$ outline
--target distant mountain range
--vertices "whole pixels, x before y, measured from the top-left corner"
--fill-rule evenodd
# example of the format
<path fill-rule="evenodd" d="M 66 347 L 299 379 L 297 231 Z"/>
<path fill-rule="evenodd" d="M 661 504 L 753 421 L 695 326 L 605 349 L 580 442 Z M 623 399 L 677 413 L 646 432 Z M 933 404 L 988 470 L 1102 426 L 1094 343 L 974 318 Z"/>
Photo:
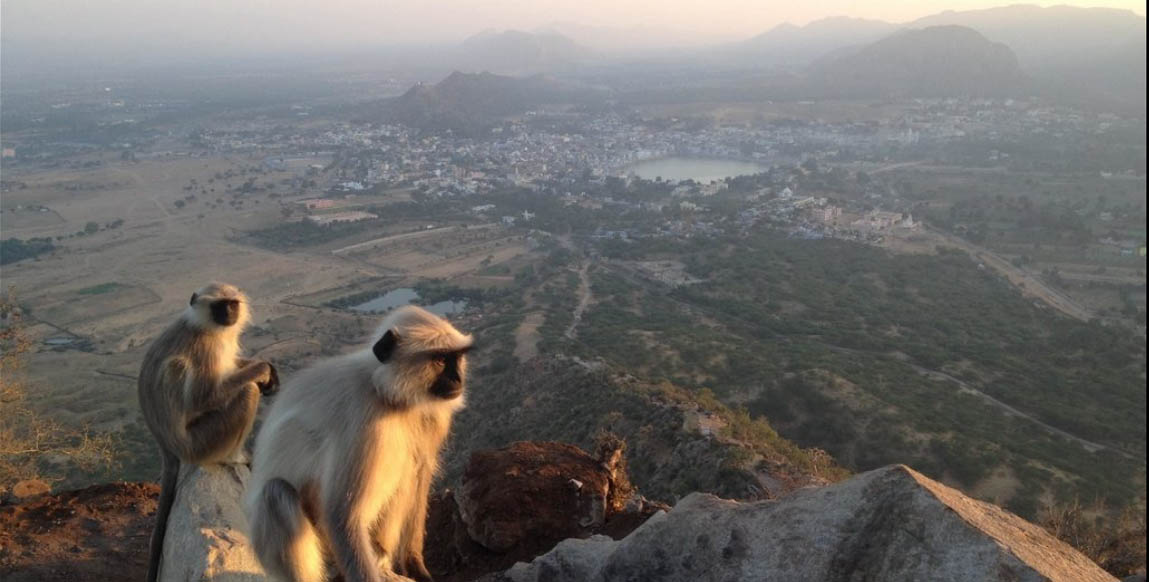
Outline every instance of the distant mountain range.
<path fill-rule="evenodd" d="M 499 118 L 520 113 L 541 105 L 582 103 L 600 100 L 604 93 L 597 89 L 540 75 L 513 77 L 484 72 L 480 73 L 464 73 L 455 71 L 437 84 L 418 84 L 400 96 L 370 104 L 360 113 L 376 121 L 389 121 L 429 130 L 450 130 L 457 133 L 468 134 L 483 130 Z"/>
<path fill-rule="evenodd" d="M 731 53 L 769 64 L 782 63 L 794 66 L 807 64 L 838 50 L 876 41 L 897 31 L 951 25 L 973 28 L 991 41 L 1004 43 L 1015 52 L 1022 67 L 1028 70 L 1059 66 L 1067 62 L 1105 58 L 1125 53 L 1135 46 L 1144 46 L 1146 35 L 1146 19 L 1130 11 L 1104 8 L 1084 8 L 1065 6 L 1043 7 L 1031 5 L 1014 5 L 1004 7 L 965 11 L 946 11 L 901 24 L 882 21 L 840 17 L 821 19 L 800 27 L 789 24 L 782 24 L 764 33 L 730 46 Z"/>
<path fill-rule="evenodd" d="M 934 97 L 957 96 L 1004 96 L 1016 94 L 1025 87 L 1025 77 L 1012 50 L 1004 44 L 992 42 L 973 29 L 960 26 L 933 26 L 921 29 L 903 30 L 854 50 L 841 49 L 839 54 L 815 64 L 811 72 L 810 83 L 815 94 L 843 97 Z"/>
<path fill-rule="evenodd" d="M 1129 11 L 1101 8 L 1085 8 L 1058 6 L 1044 8 L 1028 5 L 959 12 L 945 12 L 915 21 L 910 26 L 949 24 L 967 26 L 979 31 L 991 40 L 1004 43 L 1014 50 L 1021 66 L 1033 79 L 1036 92 L 1060 97 L 1071 101 L 1086 102 L 1122 109 L 1134 108 L 1144 112 L 1146 93 L 1146 19 Z"/>
<path fill-rule="evenodd" d="M 1146 87 L 1145 18 L 1122 10 L 1017 5 L 991 9 L 940 13 L 905 24 L 852 18 L 826 18 L 803 26 L 781 25 L 745 41 L 710 47 L 682 47 L 630 57 L 600 49 L 612 42 L 621 47 L 618 30 L 564 25 L 562 29 L 593 39 L 600 48 L 595 50 L 557 31 L 559 26 L 539 32 L 485 31 L 438 55 L 438 70 L 456 70 L 439 83 L 417 85 L 400 97 L 373 104 L 366 109 L 368 118 L 399 121 L 412 126 L 468 132 L 488 127 L 493 120 L 546 104 L 603 102 L 613 91 L 626 102 L 666 101 L 975 96 L 1042 96 L 1132 113 L 1144 113 Z M 596 89 L 571 79 L 581 79 L 613 88 Z"/>
<path fill-rule="evenodd" d="M 835 17 L 818 20 L 801 27 L 786 23 L 779 25 L 766 32 L 726 48 L 726 52 L 740 60 L 761 65 L 796 65 L 807 64 L 839 49 L 871 43 L 891 34 L 899 29 L 898 25 L 882 21 L 842 17 Z"/>
<path fill-rule="evenodd" d="M 942 25 L 957 25 L 973 28 L 993 41 L 1004 43 L 1012 48 L 1017 55 L 1022 67 L 1034 71 L 1049 68 L 1059 68 L 1068 63 L 1087 60 L 1094 61 L 1125 53 L 1138 44 L 1142 47 L 1143 56 L 1146 37 L 1146 19 L 1129 11 L 1104 8 L 1085 8 L 1065 6 L 1041 7 L 1030 5 L 1014 5 L 1005 7 L 956 12 L 948 11 L 923 18 L 908 24 L 908 29 Z"/>
<path fill-rule="evenodd" d="M 904 95 L 909 96 L 1039 94 L 1124 108 L 1144 106 L 1146 79 L 1146 19 L 1130 11 L 1113 9 L 1016 5 L 982 10 L 947 11 L 902 24 L 846 17 L 825 18 L 802 26 L 782 24 L 747 40 L 720 45 L 652 49 L 658 44 L 653 30 L 645 30 L 640 44 L 648 49 L 643 60 L 627 61 L 637 43 L 626 44 L 624 29 L 556 25 L 541 32 L 506 31 L 481 33 L 460 45 L 452 66 L 464 70 L 517 74 L 582 72 L 606 65 L 617 71 L 644 71 L 663 76 L 679 69 L 709 74 L 725 71 L 786 71 L 806 80 L 791 88 L 812 98 L 834 95 Z M 598 46 L 594 50 L 561 33 L 568 32 Z M 676 45 L 676 38 L 666 37 L 662 46 Z"/>
<path fill-rule="evenodd" d="M 547 33 L 563 35 L 577 43 L 599 53 L 618 55 L 648 54 L 675 49 L 713 45 L 721 42 L 721 38 L 711 35 L 643 26 L 625 27 L 593 26 L 570 22 L 555 22 L 538 29 L 535 33 Z"/>

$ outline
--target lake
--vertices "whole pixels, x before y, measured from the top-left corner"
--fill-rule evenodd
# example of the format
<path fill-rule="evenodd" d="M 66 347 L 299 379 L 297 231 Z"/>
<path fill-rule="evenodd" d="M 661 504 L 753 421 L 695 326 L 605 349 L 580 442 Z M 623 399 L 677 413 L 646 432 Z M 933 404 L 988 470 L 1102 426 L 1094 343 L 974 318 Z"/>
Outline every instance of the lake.
<path fill-rule="evenodd" d="M 394 308 L 413 303 L 420 298 L 415 289 L 407 288 L 399 288 L 387 292 L 375 298 L 351 307 L 352 310 L 367 312 L 384 312 Z M 457 301 L 444 301 L 429 305 L 420 305 L 425 309 L 440 316 L 444 316 L 462 311 L 468 303 L 464 300 Z"/>
<path fill-rule="evenodd" d="M 645 179 L 652 180 L 660 176 L 663 180 L 676 181 L 691 179 L 701 183 L 707 183 L 733 176 L 755 174 L 767 170 L 767 166 L 751 162 L 715 159 L 683 157 L 668 157 L 638 162 L 627 167 L 626 172 L 632 172 Z"/>

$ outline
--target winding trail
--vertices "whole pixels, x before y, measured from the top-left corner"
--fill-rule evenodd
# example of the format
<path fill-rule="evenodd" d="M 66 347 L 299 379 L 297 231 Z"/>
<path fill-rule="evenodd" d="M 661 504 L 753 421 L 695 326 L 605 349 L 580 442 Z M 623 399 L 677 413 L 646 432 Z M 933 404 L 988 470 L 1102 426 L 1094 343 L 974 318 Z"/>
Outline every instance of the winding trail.
<path fill-rule="evenodd" d="M 541 339 L 538 329 L 545 321 L 545 313 L 541 311 L 532 311 L 526 315 L 515 331 L 515 347 L 512 354 L 521 362 L 527 362 L 538 355 L 538 344 Z"/>
<path fill-rule="evenodd" d="M 977 260 L 1000 273 L 1025 296 L 1037 299 L 1066 315 L 1083 322 L 1089 322 L 1094 316 L 1091 311 L 1066 294 L 1054 288 L 1038 277 L 1023 268 L 1018 267 L 1008 260 L 995 252 L 962 238 L 934 228 L 928 228 L 929 232 L 937 236 L 948 245 L 964 250 Z"/>
<path fill-rule="evenodd" d="M 913 364 L 909 364 L 915 371 L 932 379 L 948 381 L 956 384 L 961 392 L 971 394 L 1002 410 L 1006 415 L 1021 417 L 1039 426 L 1049 432 L 1078 443 L 1084 448 L 1091 453 L 1103 450 L 1110 450 L 1127 458 L 1134 459 L 1131 455 L 1115 448 L 1088 440 L 1051 425 L 1035 417 L 1001 401 L 992 396 L 970 386 L 965 382 L 944 372 L 929 369 Z"/>
<path fill-rule="evenodd" d="M 980 390 L 971 386 L 966 382 L 947 373 L 923 367 L 909 362 L 904 362 L 918 373 L 931 379 L 951 382 L 957 386 L 959 391 L 970 394 L 1001 410 L 1004 414 L 1024 419 L 1038 426 L 1048 432 L 1079 444 L 1089 452 L 1094 453 L 1104 450 L 1111 451 L 1135 462 L 1138 458 L 1113 446 L 1094 442 L 1049 424 L 1033 415 L 1018 409 Z M 827 344 L 823 344 L 832 351 L 872 357 L 883 355 L 878 353 Z"/>
<path fill-rule="evenodd" d="M 576 329 L 581 321 L 582 317 L 592 298 L 588 274 L 589 262 L 584 261 L 581 265 L 578 272 L 580 280 L 578 291 L 579 295 L 579 300 L 574 311 L 571 323 L 563 335 L 570 340 L 576 338 Z"/>
<path fill-rule="evenodd" d="M 883 173 L 898 169 L 916 166 L 924 164 L 924 160 L 915 160 L 917 161 L 900 162 L 886 165 L 869 171 L 870 175 Z"/>

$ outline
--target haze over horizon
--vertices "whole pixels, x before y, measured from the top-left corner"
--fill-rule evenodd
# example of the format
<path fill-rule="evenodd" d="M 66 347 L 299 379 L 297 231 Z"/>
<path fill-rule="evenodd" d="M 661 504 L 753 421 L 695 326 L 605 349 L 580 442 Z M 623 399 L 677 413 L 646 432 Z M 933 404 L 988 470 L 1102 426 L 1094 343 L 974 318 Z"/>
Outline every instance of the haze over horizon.
<path fill-rule="evenodd" d="M 671 44 L 694 44 L 742 40 L 784 23 L 800 25 L 828 17 L 864 18 L 901 23 L 947 10 L 973 10 L 1006 6 L 1012 3 L 989 0 L 933 0 L 925 2 L 894 0 L 861 3 L 844 0 L 833 0 L 812 5 L 745 0 L 679 1 L 672 5 L 654 0 L 611 2 L 606 0 L 530 2 L 503 0 L 481 3 L 445 0 L 427 2 L 404 0 L 383 4 L 365 0 L 345 0 L 321 5 L 305 0 L 262 1 L 238 3 L 223 0 L 151 2 L 144 0 L 118 0 L 96 3 L 67 0 L 6 0 L 0 4 L 0 37 L 4 50 L 26 55 L 36 53 L 59 56 L 135 52 L 187 56 L 191 53 L 202 56 L 257 55 L 363 49 L 399 45 L 424 45 L 457 43 L 486 29 L 545 30 L 559 23 L 626 30 Z M 1126 10 L 1144 16 L 1144 4 L 1127 0 L 1028 3 L 1043 6 L 1065 5 Z"/>

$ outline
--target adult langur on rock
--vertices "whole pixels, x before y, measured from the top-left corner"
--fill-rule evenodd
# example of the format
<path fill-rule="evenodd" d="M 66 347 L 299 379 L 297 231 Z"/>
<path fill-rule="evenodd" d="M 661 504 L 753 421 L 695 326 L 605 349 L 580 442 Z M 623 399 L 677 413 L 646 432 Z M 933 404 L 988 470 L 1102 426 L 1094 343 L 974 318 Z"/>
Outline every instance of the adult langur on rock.
<path fill-rule="evenodd" d="M 326 555 L 346 582 L 378 582 L 385 580 L 431 579 L 422 558 L 429 489 L 454 412 L 462 408 L 467 354 L 473 341 L 441 318 L 415 306 L 405 306 L 386 317 L 372 341 L 354 353 L 326 360 L 296 375 L 280 392 L 257 436 L 253 468 L 245 504 L 253 547 L 266 572 L 274 578 L 294 582 L 313 582 L 325 579 L 329 566 Z"/>
<path fill-rule="evenodd" d="M 211 283 L 192 294 L 188 307 L 152 344 L 145 356 L 138 379 L 138 396 L 144 419 L 159 445 L 162 464 L 161 491 L 149 553 L 148 582 L 155 582 L 158 577 L 168 519 L 175 498 L 177 481 L 181 462 L 202 465 L 243 461 L 243 445 L 253 426 L 261 394 L 273 392 L 278 385 L 277 370 L 268 362 L 242 359 L 239 339 L 250 318 L 247 297 L 236 287 L 222 283 Z"/>

